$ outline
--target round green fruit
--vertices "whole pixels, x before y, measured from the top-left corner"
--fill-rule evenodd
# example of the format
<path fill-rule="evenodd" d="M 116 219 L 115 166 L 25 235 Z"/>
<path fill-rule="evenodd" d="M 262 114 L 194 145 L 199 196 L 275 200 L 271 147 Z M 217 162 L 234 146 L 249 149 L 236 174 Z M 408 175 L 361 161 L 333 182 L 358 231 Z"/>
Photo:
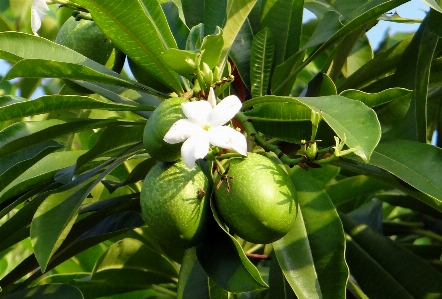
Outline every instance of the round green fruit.
<path fill-rule="evenodd" d="M 114 49 L 114 45 L 113 44 L 93 21 L 85 20 L 76 21 L 72 16 L 63 25 L 60 29 L 56 38 L 56 43 L 63 45 L 97 62 L 103 65 L 107 63 Z"/>
<path fill-rule="evenodd" d="M 143 138 L 143 142 L 147 152 L 153 158 L 163 162 L 173 162 L 177 160 L 181 157 L 181 144 L 172 144 L 166 143 L 163 139 L 167 132 L 176 121 L 180 119 L 186 118 L 180 105 L 189 101 L 182 98 L 172 98 L 164 101 L 158 106 L 149 118 L 144 131 Z"/>
<path fill-rule="evenodd" d="M 179 247 L 186 248 L 194 246 L 199 243 L 204 235 L 207 226 L 206 223 L 210 214 L 210 189 L 209 181 L 199 166 L 192 170 L 188 169 L 182 161 L 174 163 L 159 163 L 150 170 L 143 183 L 141 194 L 141 211 L 146 223 L 152 232 L 157 238 L 160 243 L 170 247 Z"/>
<path fill-rule="evenodd" d="M 230 159 L 223 163 L 225 168 L 230 164 L 227 182 L 225 178 L 215 191 L 215 203 L 221 217 L 227 225 L 236 234 L 247 241 L 258 244 L 265 244 L 273 242 L 283 237 L 291 228 L 296 216 L 297 206 L 296 190 L 290 178 L 280 167 L 264 156 L 250 152 L 247 157 Z M 221 178 L 219 174 L 215 179 L 215 187 L 219 184 Z"/>
<path fill-rule="evenodd" d="M 94 61 L 111 68 L 116 64 L 121 65 L 120 61 L 117 61 L 117 57 L 121 56 L 118 49 L 113 44 L 93 21 L 85 20 L 76 21 L 74 17 L 69 17 L 60 29 L 55 40 L 58 44 L 65 46 L 81 54 Z M 89 90 L 74 83 L 68 80 L 64 80 L 65 84 L 75 91 L 82 93 L 91 93 Z"/>

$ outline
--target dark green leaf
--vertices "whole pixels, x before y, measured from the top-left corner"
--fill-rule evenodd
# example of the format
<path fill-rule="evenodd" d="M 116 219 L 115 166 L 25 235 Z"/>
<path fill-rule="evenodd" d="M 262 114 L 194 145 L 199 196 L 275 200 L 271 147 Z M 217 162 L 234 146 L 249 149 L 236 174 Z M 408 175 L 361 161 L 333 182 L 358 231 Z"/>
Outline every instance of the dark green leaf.
<path fill-rule="evenodd" d="M 297 77 L 294 77 L 288 81 L 284 80 L 299 67 L 302 63 L 305 55 L 305 51 L 301 51 L 288 59 L 283 63 L 275 67 L 272 77 L 271 82 L 271 89 L 273 94 L 278 95 L 290 95 L 294 83 Z M 279 92 L 275 93 L 275 88 L 280 88 Z"/>
<path fill-rule="evenodd" d="M 229 1 L 227 8 L 227 17 L 225 25 L 223 29 L 223 33 L 224 45 L 221 53 L 219 62 L 218 67 L 223 71 L 227 56 L 234 41 L 241 27 L 246 20 L 248 15 L 255 4 L 257 0 L 236 0 L 234 1 Z"/>
<path fill-rule="evenodd" d="M 75 164 L 78 157 L 84 153 L 84 151 L 66 151 L 62 152 L 56 152 L 48 155 L 39 161 L 19 176 L 5 188 L 0 191 L 0 203 L 2 203 L 9 199 L 46 182 L 53 182 L 54 173 L 61 169 Z"/>
<path fill-rule="evenodd" d="M 210 299 L 208 282 L 208 278 L 206 274 L 198 261 L 195 248 L 190 248 L 185 251 L 183 260 L 181 266 L 179 275 L 178 286 L 178 299 L 192 299 L 196 298 L 205 299 Z"/>
<path fill-rule="evenodd" d="M 378 180 L 373 179 L 362 175 L 358 175 L 342 179 L 335 183 L 329 185 L 325 187 L 325 190 L 329 196 L 335 206 L 339 206 L 360 196 L 361 196 L 373 193 L 377 191 L 392 189 L 389 185 Z"/>
<path fill-rule="evenodd" d="M 142 142 L 144 127 L 142 126 L 117 126 L 119 127 L 105 128 L 104 130 L 100 135 L 97 141 L 91 149 L 82 156 L 78 158 L 76 168 L 79 169 L 88 162 L 99 157 L 103 157 L 110 156 L 117 152 L 121 152 L 130 147 Z M 116 135 L 119 138 L 115 138 Z"/>
<path fill-rule="evenodd" d="M 337 93 L 336 87 L 332 79 L 327 75 L 321 72 L 320 72 L 309 82 L 305 89 L 301 94 L 304 96 L 309 97 L 316 97 L 321 96 L 336 95 Z"/>
<path fill-rule="evenodd" d="M 68 299 L 82 299 L 84 298 L 81 292 L 75 287 L 70 285 L 64 284 L 52 284 L 48 285 L 45 285 L 33 287 L 29 289 L 26 289 L 12 293 L 1 298 L 10 299 L 21 299 L 25 298 L 34 299 L 57 299 L 61 298 Z"/>
<path fill-rule="evenodd" d="M 271 70 L 273 62 L 274 50 L 274 41 L 273 36 L 270 30 L 265 28 L 257 34 L 253 40 L 252 47 L 252 52 L 250 60 L 251 70 L 250 68 L 251 88 L 252 98 L 266 95 L 269 87 L 270 75 Z"/>
<path fill-rule="evenodd" d="M 394 70 L 403 53 L 408 46 L 411 41 L 412 37 L 407 38 L 393 46 L 387 50 L 379 54 L 355 72 L 345 80 L 338 84 L 338 91 L 342 92 L 341 91 L 352 88 L 360 88 L 374 80 L 379 77 L 385 74 Z"/>
<path fill-rule="evenodd" d="M 116 125 L 126 125 L 135 124 L 132 122 L 126 122 L 113 119 L 96 120 L 92 119 L 77 119 L 65 121 L 53 119 L 54 120 L 34 121 L 16 123 L 0 131 L 0 158 L 27 147 L 68 134 L 95 128 L 101 128 Z"/>
<path fill-rule="evenodd" d="M 138 240 L 132 239 L 124 239 L 109 247 L 109 248 L 98 260 L 93 270 L 89 282 L 104 282 L 109 285 L 113 285 L 136 286 L 140 288 L 147 288 L 150 284 L 167 283 L 176 281 L 178 275 L 177 271 L 171 262 L 156 252 L 150 249 Z"/>
<path fill-rule="evenodd" d="M 0 159 L 0 190 L 2 190 L 10 183 L 29 168 L 44 157 L 54 151 L 63 147 L 62 145 L 52 140 L 44 142 L 22 150 L 14 154 L 1 158 Z"/>
<path fill-rule="evenodd" d="M 236 239 L 215 223 L 211 223 L 212 226 L 210 231 L 205 238 L 202 243 L 197 246 L 197 255 L 199 263 L 206 273 L 206 275 L 222 288 L 231 292 L 245 292 L 265 288 L 267 285 L 262 279 L 256 267 L 249 261 L 240 245 Z"/>
<path fill-rule="evenodd" d="M 238 72 L 245 86 L 251 91 L 250 72 L 250 67 L 251 51 L 253 38 L 253 34 L 250 21 L 248 17 L 244 22 L 239 31 L 230 49 L 229 56 L 232 60 L 235 65 Z"/>
<path fill-rule="evenodd" d="M 345 215 L 340 215 L 345 230 L 347 234 L 347 246 L 346 259 L 348 263 L 352 274 L 363 291 L 371 298 L 387 299 L 394 298 L 437 298 L 441 296 L 442 292 L 442 275 L 435 270 L 423 260 L 406 250 L 398 246 L 394 242 L 369 228 L 368 226 L 355 222 Z"/>
<path fill-rule="evenodd" d="M 5 76 L 4 80 L 8 80 L 20 77 L 33 78 L 55 78 L 72 79 L 111 84 L 131 88 L 136 87 L 135 82 L 117 76 L 117 74 L 112 75 L 104 74 L 101 70 L 97 70 L 87 66 L 75 63 L 55 61 L 39 59 L 23 59 L 16 63 Z"/>
<path fill-rule="evenodd" d="M 202 42 L 204 38 L 204 24 L 200 23 L 200 24 L 193 26 L 190 31 L 186 44 L 186 50 L 195 51 L 200 50 Z"/>
<path fill-rule="evenodd" d="M 341 139 L 346 138 L 346 143 L 350 148 L 354 148 L 356 154 L 366 161 L 370 159 L 371 154 L 379 141 L 380 137 L 380 127 L 379 122 L 374 111 L 362 103 L 358 101 L 351 100 L 340 96 L 332 96 L 304 98 L 280 97 L 276 96 L 263 96 L 265 97 L 256 98 L 246 102 L 243 105 L 243 109 L 253 106 L 277 102 L 301 104 L 317 112 L 321 111 L 323 119 L 335 132 Z"/>
<path fill-rule="evenodd" d="M 204 23 L 204 33 L 206 36 L 210 34 L 214 34 L 217 27 L 223 27 L 226 20 L 226 16 L 227 0 L 204 0 L 204 19 L 202 23 Z M 195 2 L 192 3 L 192 7 L 195 11 Z"/>
<path fill-rule="evenodd" d="M 358 16 L 347 23 L 340 29 L 330 37 L 323 41 L 318 41 L 323 43 L 313 51 L 307 59 L 289 75 L 286 78 L 280 85 L 274 87 L 273 93 L 279 94 L 282 88 L 295 77 L 298 73 L 300 71 L 312 61 L 320 54 L 322 53 L 329 47 L 340 41 L 341 39 L 349 34 L 357 31 L 363 28 L 372 26 L 375 19 L 384 13 L 408 1 L 406 0 L 391 0 L 393 1 L 388 1 L 373 7 L 371 7 L 363 13 Z M 367 5 L 374 5 L 371 0 Z M 297 53 L 293 55 L 299 55 Z"/>
<path fill-rule="evenodd" d="M 294 0 L 264 0 L 262 4 L 261 13 L 261 28 L 268 28 L 274 37 L 275 45 L 275 65 L 281 64 L 294 54 L 299 50 L 301 31 L 304 1 Z"/>
<path fill-rule="evenodd" d="M 139 1 L 133 0 L 122 2 L 117 1 L 109 2 L 105 0 L 75 0 L 75 2 L 86 8 L 92 15 L 95 22 L 106 35 L 121 50 L 147 72 L 151 74 L 167 86 L 179 94 L 183 94 L 183 90 L 176 74 L 165 65 L 161 57 L 162 53 L 169 48 L 176 48 L 177 46 L 160 5 L 157 1 Z M 131 16 L 126 15 L 129 10 L 131 12 Z"/>
<path fill-rule="evenodd" d="M 176 42 L 179 49 L 185 49 L 186 42 L 189 32 L 189 28 L 183 22 L 179 16 L 179 10 L 177 6 L 174 2 L 170 1 L 171 2 L 162 3 L 162 8 L 165 14 L 168 23 Z"/>
<path fill-rule="evenodd" d="M 155 106 L 149 106 L 145 105 L 141 106 L 135 105 L 137 103 L 129 104 L 115 104 L 110 102 L 106 102 L 83 96 L 57 95 L 46 95 L 48 96 L 43 96 L 31 101 L 12 101 L 0 107 L 0 121 L 3 121 L 15 118 L 40 114 L 73 109 L 100 109 L 112 111 L 125 111 L 148 110 L 154 110 Z M 1 101 L 4 98 L 0 98 Z"/>
<path fill-rule="evenodd" d="M 298 298 L 345 298 L 345 289 L 348 277 L 348 269 L 344 258 L 345 246 L 344 232 L 338 215 L 329 197 L 303 169 L 295 166 L 290 175 L 298 192 L 299 210 L 295 223 L 289 233 L 281 239 L 273 243 L 277 259 L 285 276 L 296 294 Z"/>
<path fill-rule="evenodd" d="M 430 68 L 431 64 L 438 40 L 438 37 L 432 33 L 429 24 L 431 18 L 442 18 L 439 12 L 432 10 L 427 16 L 417 31 L 407 49 L 403 54 L 393 78 L 393 85 L 414 90 L 409 108 L 403 120 L 396 125 L 389 133 L 390 138 L 394 138 L 412 140 L 422 142 L 426 142 L 427 138 L 427 117 L 426 113 L 427 107 L 428 82 L 430 74 Z"/>
<path fill-rule="evenodd" d="M 186 24 L 189 28 L 191 28 L 199 24 L 204 24 L 204 22 L 205 0 L 181 0 L 182 8 Z M 202 36 L 204 36 L 204 27 L 203 30 Z"/>
<path fill-rule="evenodd" d="M 442 183 L 440 174 L 442 171 L 442 150 L 434 146 L 417 142 L 402 140 L 390 141 L 392 142 L 381 143 L 377 146 L 372 156 L 371 164 L 381 168 L 393 174 L 404 181 L 408 184 L 433 198 L 433 200 L 425 203 L 430 205 L 439 209 L 442 201 Z"/>

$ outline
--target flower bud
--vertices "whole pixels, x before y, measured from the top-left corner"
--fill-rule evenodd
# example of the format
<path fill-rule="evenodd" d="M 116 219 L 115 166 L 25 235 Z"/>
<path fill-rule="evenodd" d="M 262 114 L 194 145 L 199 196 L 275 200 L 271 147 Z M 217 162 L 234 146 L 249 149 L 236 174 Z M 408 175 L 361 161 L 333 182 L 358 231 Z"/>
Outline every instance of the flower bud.
<path fill-rule="evenodd" d="M 213 74 L 210 68 L 207 64 L 203 62 L 202 67 L 202 75 L 205 82 L 206 83 L 210 85 L 213 81 Z"/>

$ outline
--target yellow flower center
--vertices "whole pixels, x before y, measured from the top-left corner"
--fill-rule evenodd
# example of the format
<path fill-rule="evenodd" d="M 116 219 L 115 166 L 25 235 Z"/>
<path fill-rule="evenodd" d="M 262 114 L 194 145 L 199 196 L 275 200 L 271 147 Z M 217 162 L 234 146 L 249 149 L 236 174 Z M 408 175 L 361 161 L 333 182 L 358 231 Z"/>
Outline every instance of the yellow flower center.
<path fill-rule="evenodd" d="M 204 124 L 202 127 L 204 130 L 209 131 L 209 129 L 212 127 L 208 124 Z"/>

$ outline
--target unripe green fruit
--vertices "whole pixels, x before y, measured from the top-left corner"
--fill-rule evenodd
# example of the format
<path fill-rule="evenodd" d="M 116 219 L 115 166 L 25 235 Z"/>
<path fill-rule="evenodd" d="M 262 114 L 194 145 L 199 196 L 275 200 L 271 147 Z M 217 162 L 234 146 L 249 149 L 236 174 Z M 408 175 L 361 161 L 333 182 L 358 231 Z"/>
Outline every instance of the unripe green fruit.
<path fill-rule="evenodd" d="M 181 143 L 173 144 L 166 143 L 163 139 L 167 132 L 176 121 L 180 119 L 186 118 L 180 105 L 189 101 L 182 98 L 172 98 L 164 101 L 157 107 L 148 120 L 143 135 L 143 143 L 149 155 L 155 159 L 165 162 L 173 162 L 177 160 L 181 157 Z"/>
<path fill-rule="evenodd" d="M 281 168 L 266 157 L 250 152 L 247 157 L 231 159 L 224 163 L 225 169 L 230 164 L 228 174 L 231 178 L 221 183 L 218 189 L 216 189 L 221 178 L 219 174 L 215 179 L 215 203 L 221 217 L 233 232 L 245 240 L 258 244 L 265 244 L 273 242 L 284 236 L 291 228 L 296 216 L 297 208 L 296 190 L 290 178 Z M 226 192 L 229 184 L 230 190 Z"/>
<path fill-rule="evenodd" d="M 85 20 L 76 21 L 72 16 L 63 24 L 58 33 L 56 39 L 56 43 L 63 45 L 97 62 L 110 68 L 114 65 L 117 50 L 113 44 L 93 21 Z M 64 80 L 65 83 L 74 90 L 83 93 L 92 93 L 87 89 L 82 87 L 68 80 Z"/>
<path fill-rule="evenodd" d="M 194 246 L 200 242 L 205 232 L 207 226 L 206 223 L 210 214 L 210 192 L 209 181 L 199 166 L 196 166 L 194 170 L 188 169 L 182 161 L 174 163 L 159 163 L 150 170 L 145 179 L 142 187 L 141 196 L 141 208 L 143 217 L 152 232 L 157 238 L 159 242 L 167 246 L 188 248 Z"/>

